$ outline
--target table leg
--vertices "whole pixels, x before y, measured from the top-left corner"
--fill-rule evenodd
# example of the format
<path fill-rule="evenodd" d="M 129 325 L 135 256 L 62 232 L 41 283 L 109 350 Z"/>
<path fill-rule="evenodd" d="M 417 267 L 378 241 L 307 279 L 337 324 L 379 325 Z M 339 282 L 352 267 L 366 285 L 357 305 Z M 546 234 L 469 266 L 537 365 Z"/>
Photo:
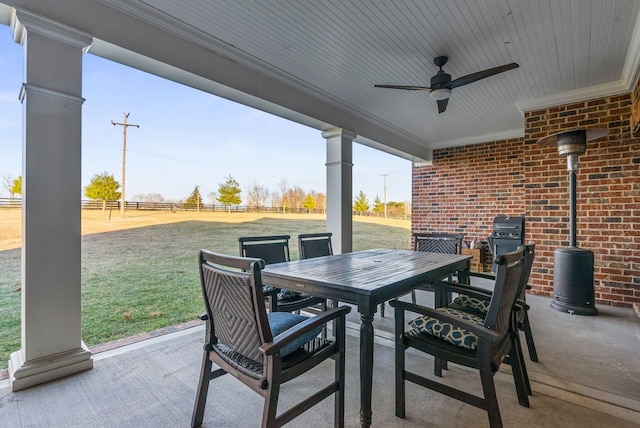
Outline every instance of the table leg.
<path fill-rule="evenodd" d="M 372 419 L 372 389 L 374 330 L 372 323 L 374 316 L 373 314 L 361 314 L 360 343 L 360 381 L 361 403 L 360 419 L 361 427 L 370 427 Z"/>
<path fill-rule="evenodd" d="M 468 265 L 467 268 L 462 270 L 458 271 L 458 281 L 463 284 L 470 285 L 470 283 L 471 285 L 469 271 L 470 273 L 470 265 Z"/>

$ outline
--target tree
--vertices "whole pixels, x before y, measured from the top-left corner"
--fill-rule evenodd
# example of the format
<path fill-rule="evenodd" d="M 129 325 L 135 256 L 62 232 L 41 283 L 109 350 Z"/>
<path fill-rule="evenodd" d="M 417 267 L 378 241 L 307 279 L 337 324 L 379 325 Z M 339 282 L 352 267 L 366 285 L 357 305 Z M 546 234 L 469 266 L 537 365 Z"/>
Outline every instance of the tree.
<path fill-rule="evenodd" d="M 22 195 L 22 176 L 19 176 L 18 178 L 13 181 L 11 192 L 13 194 Z"/>
<path fill-rule="evenodd" d="M 200 207 L 203 205 L 203 201 L 201 195 L 199 191 L 199 186 L 196 185 L 193 191 L 189 197 L 185 200 L 186 205 L 194 205 L 197 207 L 197 211 L 200 211 Z"/>
<path fill-rule="evenodd" d="M 270 191 L 266 187 L 261 185 L 254 181 L 249 188 L 247 192 L 247 205 L 252 206 L 259 208 L 266 206 L 270 195 Z"/>
<path fill-rule="evenodd" d="M 4 186 L 8 191 L 10 199 L 14 199 L 16 194 L 21 195 L 22 193 L 22 176 L 20 176 L 16 179 L 14 179 L 8 174 L 4 175 L 3 174 Z"/>
<path fill-rule="evenodd" d="M 239 183 L 230 175 L 228 175 L 225 182 L 219 184 L 217 200 L 224 205 L 230 210 L 231 205 L 239 205 L 242 201 L 240 197 L 241 191 Z"/>
<path fill-rule="evenodd" d="M 288 189 L 287 194 L 288 203 L 290 207 L 300 208 L 302 207 L 302 203 L 306 195 L 304 190 L 299 186 L 295 186 L 292 188 Z"/>
<path fill-rule="evenodd" d="M 381 200 L 380 202 L 379 196 L 376 195 L 376 197 L 374 200 L 374 205 L 373 212 L 376 213 L 384 213 L 384 204 Z"/>
<path fill-rule="evenodd" d="M 2 179 L 3 177 L 3 186 L 7 191 L 9 198 L 13 199 L 12 187 L 13 179 L 10 174 L 3 174 Z"/>
<path fill-rule="evenodd" d="M 212 205 L 215 205 L 215 203 L 217 196 L 217 194 L 214 190 L 207 195 L 208 197 L 211 201 Z"/>
<path fill-rule="evenodd" d="M 91 180 L 89 185 L 85 189 L 85 196 L 91 199 L 101 200 L 103 204 L 102 210 L 105 211 L 106 205 L 106 201 L 113 201 L 117 200 L 121 197 L 121 193 L 117 190 L 120 188 L 120 184 L 115 180 L 113 175 L 103 172 L 104 173 L 94 175 Z"/>
<path fill-rule="evenodd" d="M 322 210 L 324 212 L 326 209 L 326 195 L 323 193 L 317 193 L 315 196 L 317 203 L 317 208 Z"/>
<path fill-rule="evenodd" d="M 276 208 L 281 206 L 281 196 L 279 192 L 277 191 L 272 191 L 271 194 L 271 206 L 272 208 Z"/>
<path fill-rule="evenodd" d="M 140 193 L 142 194 L 137 194 L 132 197 L 132 200 L 138 202 L 160 203 L 165 202 L 165 198 L 160 194 L 156 193 L 150 193 L 144 194 Z"/>
<path fill-rule="evenodd" d="M 404 216 L 406 213 L 406 207 L 404 202 L 392 202 L 394 201 L 387 203 L 387 211 L 389 215 L 396 216 Z"/>
<path fill-rule="evenodd" d="M 279 193 L 281 197 L 280 204 L 283 210 L 283 214 L 286 214 L 286 208 L 290 206 L 288 199 L 288 191 L 287 180 L 283 178 L 282 178 L 279 183 Z"/>
<path fill-rule="evenodd" d="M 355 202 L 353 206 L 353 210 L 361 214 L 369 210 L 369 206 L 367 198 L 363 191 L 360 191 L 357 196 Z"/>
<path fill-rule="evenodd" d="M 317 204 L 317 202 L 315 196 L 311 194 L 310 194 L 303 200 L 302 205 L 302 207 L 307 209 L 309 214 L 311 210 L 316 208 Z"/>

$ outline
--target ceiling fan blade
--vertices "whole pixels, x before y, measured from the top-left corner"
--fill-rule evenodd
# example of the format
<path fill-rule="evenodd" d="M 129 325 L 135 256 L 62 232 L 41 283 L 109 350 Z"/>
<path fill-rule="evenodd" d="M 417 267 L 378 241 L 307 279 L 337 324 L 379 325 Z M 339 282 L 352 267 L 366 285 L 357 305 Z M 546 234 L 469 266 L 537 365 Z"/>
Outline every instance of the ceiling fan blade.
<path fill-rule="evenodd" d="M 515 63 L 512 63 L 501 66 L 492 68 L 482 71 L 463 76 L 452 81 L 447 85 L 447 88 L 451 89 L 472 83 L 479 80 L 519 67 L 519 64 Z"/>
<path fill-rule="evenodd" d="M 412 86 L 392 85 L 374 85 L 375 87 L 380 88 L 400 89 L 405 90 L 428 90 L 432 89 L 430 87 L 416 86 Z"/>
<path fill-rule="evenodd" d="M 448 104 L 449 98 L 444 98 L 446 99 L 437 100 L 438 110 L 439 114 L 444 112 L 446 109 Z"/>

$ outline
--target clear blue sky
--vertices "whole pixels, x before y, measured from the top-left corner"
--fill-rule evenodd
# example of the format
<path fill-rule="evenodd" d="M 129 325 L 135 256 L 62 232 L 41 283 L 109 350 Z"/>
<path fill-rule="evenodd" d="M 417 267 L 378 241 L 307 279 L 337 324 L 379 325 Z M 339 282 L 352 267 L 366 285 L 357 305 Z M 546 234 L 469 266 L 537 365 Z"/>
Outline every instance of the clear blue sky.
<path fill-rule="evenodd" d="M 229 173 L 240 183 L 244 195 L 250 184 L 255 181 L 273 191 L 277 190 L 282 179 L 286 179 L 289 186 L 297 185 L 308 191 L 326 192 L 325 143 L 320 131 L 118 64 L 87 53 L 83 60 L 83 97 L 82 160 L 82 186 L 86 186 L 94 174 L 106 171 L 121 181 L 123 130 L 121 126 L 113 126 L 110 121 L 123 122 L 123 113 L 130 112 L 128 123 L 139 124 L 141 128 L 129 127 L 127 134 L 126 178 L 126 199 L 141 193 L 159 193 L 169 200 L 185 199 L 198 184 L 206 203 L 212 203 L 207 195 L 216 190 Z M 8 27 L 0 26 L 0 176 L 16 178 L 22 174 L 22 107 L 18 99 L 23 77 L 23 48 L 12 41 Z M 353 197 L 361 190 L 366 194 L 371 206 L 376 195 L 383 199 L 385 173 L 387 189 L 387 201 L 409 202 L 411 197 L 411 162 L 379 151 L 355 143 L 353 149 Z M 7 191 L 2 180 L 0 197 L 8 197 Z"/>

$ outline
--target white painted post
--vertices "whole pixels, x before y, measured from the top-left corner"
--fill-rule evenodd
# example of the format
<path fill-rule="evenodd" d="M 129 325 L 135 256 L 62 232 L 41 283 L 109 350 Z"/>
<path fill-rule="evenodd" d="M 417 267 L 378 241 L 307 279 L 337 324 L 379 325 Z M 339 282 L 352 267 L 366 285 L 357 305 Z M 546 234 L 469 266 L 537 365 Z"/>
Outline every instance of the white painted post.
<path fill-rule="evenodd" d="M 86 34 L 25 10 L 18 9 L 12 23 L 13 39 L 24 46 L 25 62 L 25 81 L 20 95 L 23 106 L 23 130 L 22 283 L 21 349 L 11 354 L 9 365 L 11 390 L 15 391 L 84 370 L 92 368 L 91 354 L 81 340 L 81 161 L 82 49 L 92 43 L 92 38 Z"/>
<path fill-rule="evenodd" d="M 352 251 L 353 228 L 352 223 L 352 145 L 356 134 L 340 128 L 333 128 L 323 132 L 322 136 L 327 140 L 327 230 L 333 234 L 332 239 L 333 250 L 335 254 L 347 253 Z"/>

